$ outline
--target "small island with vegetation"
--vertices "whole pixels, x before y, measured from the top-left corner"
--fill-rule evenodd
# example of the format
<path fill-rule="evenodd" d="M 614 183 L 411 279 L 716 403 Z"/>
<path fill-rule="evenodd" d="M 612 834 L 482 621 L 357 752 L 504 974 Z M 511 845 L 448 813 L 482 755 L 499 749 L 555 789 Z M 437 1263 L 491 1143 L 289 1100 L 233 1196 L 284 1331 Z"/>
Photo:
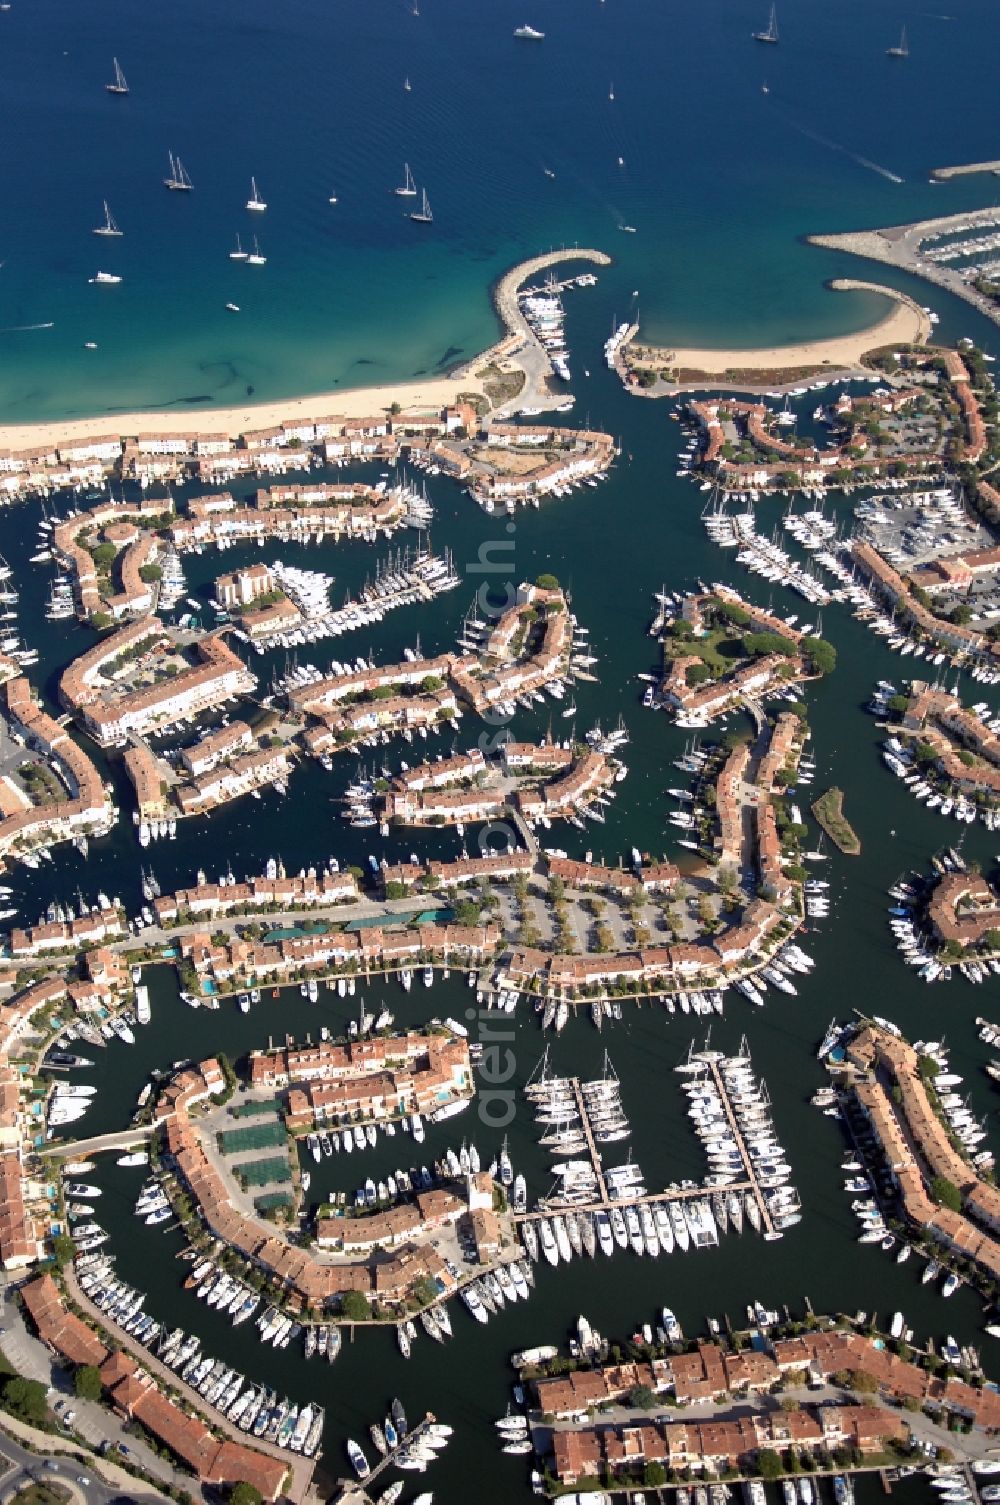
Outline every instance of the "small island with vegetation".
<path fill-rule="evenodd" d="M 813 814 L 822 828 L 843 854 L 856 856 L 861 854 L 861 844 L 857 835 L 843 814 L 843 792 L 839 787 L 833 786 L 817 799 L 811 806 Z"/>

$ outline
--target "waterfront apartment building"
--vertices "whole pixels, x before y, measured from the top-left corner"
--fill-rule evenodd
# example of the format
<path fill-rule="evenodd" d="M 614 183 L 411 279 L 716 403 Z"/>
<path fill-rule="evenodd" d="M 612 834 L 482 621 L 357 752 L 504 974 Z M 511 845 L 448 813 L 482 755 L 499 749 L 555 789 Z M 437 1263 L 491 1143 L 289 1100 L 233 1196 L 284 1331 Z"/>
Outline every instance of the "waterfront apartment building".
<path fill-rule="evenodd" d="M 79 657 L 65 670 L 58 689 L 63 703 L 78 715 L 84 726 L 101 746 L 124 745 L 129 739 L 164 729 L 252 690 L 257 681 L 219 634 L 203 638 L 193 646 L 199 662 L 147 687 L 116 695 L 110 692 L 116 664 L 158 647 L 167 638 L 161 623 L 154 617 L 130 624 L 105 638 Z"/>
<path fill-rule="evenodd" d="M 1000 644 L 996 644 L 974 629 L 937 616 L 913 596 L 899 573 L 869 543 L 856 539 L 851 545 L 851 554 L 859 570 L 879 596 L 922 631 L 935 643 L 953 651 L 1000 656 Z"/>
<path fill-rule="evenodd" d="M 855 1084 L 856 1101 L 865 1113 L 883 1149 L 908 1219 L 940 1242 L 948 1250 L 971 1259 L 992 1279 L 1000 1278 L 1000 1190 L 980 1178 L 975 1167 L 956 1151 L 928 1096 L 916 1051 L 908 1042 L 868 1024 L 847 1048 L 847 1058 L 856 1069 L 867 1074 Z M 963 1201 L 961 1214 L 935 1202 L 927 1190 L 933 1179 L 941 1177 L 957 1187 Z M 898 1106 L 875 1068 L 884 1072 L 898 1093 Z"/>
<path fill-rule="evenodd" d="M 134 789 L 140 820 L 161 819 L 168 814 L 168 801 L 163 773 L 156 758 L 147 745 L 140 741 L 127 748 L 123 757 L 123 765 Z"/>
<path fill-rule="evenodd" d="M 214 768 L 224 760 L 253 746 L 253 735 L 249 726 L 241 720 L 234 720 L 227 725 L 205 735 L 192 745 L 179 750 L 181 762 L 191 776 L 196 777 Z"/>
<path fill-rule="evenodd" d="M 287 780 L 291 771 L 290 755 L 285 745 L 275 748 L 255 749 L 217 764 L 176 787 L 175 796 L 180 812 L 186 816 L 196 815 L 268 785 Z"/>
<path fill-rule="evenodd" d="M 928 920 L 934 934 L 944 943 L 954 942 L 965 948 L 981 945 L 991 930 L 1000 931 L 1000 897 L 983 876 L 966 871 L 944 874 L 935 885 L 927 905 Z"/>
<path fill-rule="evenodd" d="M 552 1435 L 555 1474 L 561 1485 L 571 1485 L 585 1478 L 605 1476 L 626 1478 L 653 1462 L 677 1472 L 690 1471 L 696 1476 L 716 1477 L 728 1470 L 753 1473 L 761 1450 L 854 1448 L 863 1453 L 882 1451 L 889 1441 L 903 1441 L 910 1431 L 904 1418 L 882 1406 L 847 1405 L 785 1411 L 740 1413 L 699 1421 L 617 1423 L 576 1429 L 556 1429 Z"/>
<path fill-rule="evenodd" d="M 47 715 L 34 700 L 29 681 L 21 675 L 0 685 L 0 703 L 9 731 L 22 738 L 27 746 L 38 751 L 67 791 L 66 799 L 46 799 L 36 806 L 27 799 L 0 803 L 0 860 L 12 858 L 39 846 L 65 840 L 81 833 L 107 832 L 118 814 L 95 766 L 60 724 Z M 10 793 L 15 786 L 3 786 Z"/>
<path fill-rule="evenodd" d="M 361 897 L 355 876 L 348 871 L 318 874 L 313 870 L 304 876 L 269 878 L 265 876 L 251 877 L 246 882 L 226 885 L 206 883 L 179 890 L 175 894 L 159 896 L 152 903 L 159 924 L 176 924 L 182 915 L 198 917 L 267 909 L 288 910 L 325 907 L 355 901 Z"/>
<path fill-rule="evenodd" d="M 950 783 L 966 793 L 987 795 L 993 801 L 1000 797 L 1000 738 L 975 713 L 963 707 L 956 694 L 933 687 L 921 680 L 913 680 L 901 724 L 904 731 L 919 737 L 934 749 L 940 769 Z M 971 756 L 973 762 L 961 756 L 963 752 Z"/>
<path fill-rule="evenodd" d="M 227 610 L 239 609 L 250 605 L 261 596 L 268 595 L 274 590 L 275 580 L 273 573 L 266 565 L 259 564 L 219 577 L 215 583 L 215 596 L 218 604 Z"/>

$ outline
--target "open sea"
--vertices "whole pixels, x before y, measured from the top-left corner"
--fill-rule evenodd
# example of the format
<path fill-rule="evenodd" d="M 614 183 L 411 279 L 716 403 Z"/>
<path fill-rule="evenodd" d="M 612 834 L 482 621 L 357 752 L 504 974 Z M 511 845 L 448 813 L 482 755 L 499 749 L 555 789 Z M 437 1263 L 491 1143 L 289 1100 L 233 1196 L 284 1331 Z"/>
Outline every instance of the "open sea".
<path fill-rule="evenodd" d="M 446 370 L 496 337 L 488 286 L 512 262 L 552 246 L 582 244 L 610 251 L 616 264 L 566 300 L 577 419 L 619 435 L 624 454 L 608 482 L 515 518 L 511 579 L 555 571 L 600 656 L 600 683 L 577 685 L 578 729 L 625 716 L 629 775 L 604 826 L 553 833 L 570 854 L 614 858 L 634 845 L 676 856 L 664 798 L 686 735 L 641 706 L 637 673 L 655 668 L 651 592 L 723 578 L 785 614 L 810 608 L 751 579 L 705 539 L 697 487 L 675 477 L 679 432 L 660 403 L 627 398 L 600 358 L 610 324 L 640 308 L 644 336 L 669 343 L 766 344 L 860 329 L 884 312 L 882 299 L 823 290 L 835 274 L 891 281 L 939 311 L 943 340 L 969 334 L 998 354 L 998 331 L 935 288 L 802 244 L 803 234 L 900 222 L 992 201 L 989 177 L 929 186 L 931 167 L 1000 155 L 995 104 L 997 21 L 993 0 L 779 2 L 780 47 L 750 42 L 767 18 L 763 0 L 498 0 L 483 9 L 444 0 L 309 0 L 134 7 L 122 1 L 15 0 L 1 16 L 0 421 L 277 398 Z M 835 605 L 822 624 L 839 653 L 837 673 L 808 696 L 818 770 L 813 793 L 837 782 L 864 847 L 861 860 L 830 858 L 831 918 L 804 938 L 818 965 L 793 999 L 771 993 L 759 1012 L 733 993 L 712 1043 L 735 1047 L 745 1031 L 804 1201 L 804 1222 L 775 1245 L 729 1234 L 714 1252 L 540 1268 L 534 1299 L 479 1327 L 454 1303 L 455 1339 L 442 1350 L 422 1335 L 406 1365 L 390 1332 L 361 1334 L 332 1367 L 259 1347 L 252 1323 L 237 1330 L 182 1289 L 177 1236 L 137 1224 L 130 1208 L 143 1173 L 100 1165 L 101 1212 L 121 1274 L 147 1290 L 153 1315 L 201 1334 L 207 1350 L 297 1399 L 327 1406 L 324 1467 L 330 1481 L 345 1470 L 344 1437 L 361 1439 L 398 1394 L 412 1419 L 428 1408 L 456 1428 L 452 1447 L 403 1497 L 432 1488 L 437 1505 L 528 1499 L 526 1460 L 499 1455 L 492 1424 L 508 1402 L 512 1349 L 563 1339 L 581 1311 L 607 1336 L 626 1337 L 667 1303 L 692 1335 L 710 1314 L 739 1321 L 747 1304 L 905 1315 L 919 1336 L 983 1344 L 987 1373 L 1000 1377 L 978 1301 L 965 1289 L 945 1304 L 919 1271 L 858 1243 L 839 1164 L 846 1151 L 840 1128 L 807 1104 L 824 1077 L 813 1053 L 830 1017 L 873 1006 L 914 1037 L 948 1037 L 952 1062 L 998 1149 L 995 1098 L 972 1019 L 998 1015 L 996 985 L 923 987 L 890 949 L 885 887 L 960 833 L 916 804 L 880 763 L 877 729 L 862 709 L 878 676 L 899 683 L 908 666 Z M 345 827 L 337 800 L 357 764 L 298 767 L 285 801 L 272 794 L 191 823 L 147 854 L 165 892 L 205 869 L 249 874 L 280 853 L 290 871 L 334 853 L 344 862 L 409 852 L 458 855 L 455 832 L 388 841 Z M 559 1070 L 596 1072 L 608 1047 L 634 1129 L 630 1144 L 651 1189 L 703 1169 L 671 1072 L 704 1027 L 652 1007 L 631 1008 L 599 1037 L 582 1017 L 552 1047 Z M 150 979 L 154 1019 L 131 1050 L 114 1041 L 84 1076 L 101 1088 L 83 1132 L 124 1128 L 150 1068 L 223 1047 L 233 1057 L 282 1034 L 346 1026 L 347 1002 L 268 998 L 249 1015 L 187 1011 L 166 968 Z M 119 763 L 109 761 L 126 817 L 84 860 L 60 848 L 54 866 L 13 872 L 22 917 L 101 888 L 138 906 L 140 860 Z M 19 627 L 41 658 L 31 677 L 51 705 L 63 667 L 92 640 L 88 629 L 43 618 L 51 567 L 32 565 L 37 503 L 0 514 L 0 548 L 20 584 Z M 316 664 L 369 652 L 388 660 L 417 639 L 429 654 L 450 647 L 480 577 L 463 590 L 309 654 Z M 433 542 L 467 571 L 502 530 L 444 478 L 432 478 Z M 417 1152 L 398 1137 L 368 1154 L 313 1165 L 313 1197 L 381 1177 Z M 464 1011 L 471 996 L 457 977 L 406 997 L 394 984 L 368 991 L 407 1024 Z M 281 557 L 335 573 L 338 598 L 373 569 L 371 548 L 328 543 Z M 546 1190 L 546 1164 L 523 1104 L 510 1131 L 511 1153 L 535 1196 Z M 471 1136 L 488 1163 L 499 1139 L 472 1114 L 430 1130 L 422 1161 Z M 409 224 L 392 192 L 407 162 L 432 199 L 433 225 Z M 208 600 L 214 575 L 271 552 L 186 558 L 189 594 Z M 524 1082 L 543 1046 L 534 1020 L 517 1021 L 517 1082 Z M 254 270 L 227 259 L 236 236 L 258 236 L 268 265 Z M 190 196 L 164 192 L 168 150 L 180 155 L 196 187 Z M 980 826 L 968 832 L 965 853 L 993 870 L 995 840 Z M 119 242 L 92 238 L 105 198 L 126 235 Z M 105 94 L 116 54 L 132 90 L 123 100 Z M 912 54 L 904 64 L 884 56 L 906 22 Z M 269 209 L 261 216 L 244 211 L 252 174 Z M 544 733 L 548 716 L 517 716 L 517 735 Z M 124 275 L 119 288 L 87 285 L 98 267 Z M 546 31 L 540 45 L 512 40 L 523 21 Z M 264 684 L 285 656 L 251 658 Z M 910 1482 L 897 1493 L 921 1503 L 929 1492 Z M 1000 699 L 966 680 L 966 699 Z M 838 518 L 850 526 L 850 500 L 833 499 Z"/>
<path fill-rule="evenodd" d="M 605 322 L 631 312 L 636 289 L 645 336 L 675 343 L 762 344 L 864 327 L 884 306 L 866 294 L 825 294 L 824 279 L 865 269 L 798 240 L 803 234 L 890 223 L 989 201 L 989 178 L 929 186 L 930 167 L 996 155 L 994 0 L 928 0 L 919 13 L 903 0 L 790 0 L 779 6 L 780 46 L 760 46 L 749 34 L 766 24 L 766 0 L 501 0 L 473 10 L 459 0 L 389 0 L 227 0 L 138 7 L 126 0 L 15 0 L 0 16 L 3 142 L 0 164 L 0 420 L 14 421 L 148 407 L 187 409 L 324 390 L 438 371 L 488 345 L 496 331 L 487 287 L 511 262 L 554 245 L 581 243 L 613 253 L 618 265 L 601 280 Z M 407 161 L 432 200 L 433 226 L 410 224 L 393 192 Z M 195 186 L 191 195 L 164 191 L 169 151 L 180 156 Z M 266 268 L 229 261 L 236 235 L 259 237 Z M 125 234 L 119 242 L 93 238 L 105 199 Z M 884 55 L 907 21 L 912 56 L 903 64 Z M 131 90 L 126 98 L 105 93 L 117 55 Z M 260 216 L 244 211 L 252 174 L 269 209 Z M 516 41 L 511 33 L 524 19 L 545 32 L 544 43 Z M 88 285 L 98 268 L 124 276 L 117 288 Z"/>

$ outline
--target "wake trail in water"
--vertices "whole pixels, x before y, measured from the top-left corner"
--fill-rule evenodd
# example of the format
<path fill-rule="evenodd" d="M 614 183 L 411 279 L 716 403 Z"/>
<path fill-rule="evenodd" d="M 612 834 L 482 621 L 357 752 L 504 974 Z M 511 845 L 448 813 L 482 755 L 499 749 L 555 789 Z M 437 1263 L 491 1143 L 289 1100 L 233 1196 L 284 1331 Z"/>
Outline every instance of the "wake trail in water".
<path fill-rule="evenodd" d="M 37 330 L 50 329 L 54 327 L 54 321 L 30 324 L 18 326 L 11 326 L 4 328 L 0 328 L 0 334 L 5 334 L 15 332 L 24 332 Z"/>
<path fill-rule="evenodd" d="M 888 169 L 857 153 L 844 144 L 835 141 L 801 124 L 783 112 L 779 112 L 789 126 L 800 134 L 833 151 L 846 156 L 857 164 L 879 175 L 896 184 L 901 184 L 906 180 Z"/>

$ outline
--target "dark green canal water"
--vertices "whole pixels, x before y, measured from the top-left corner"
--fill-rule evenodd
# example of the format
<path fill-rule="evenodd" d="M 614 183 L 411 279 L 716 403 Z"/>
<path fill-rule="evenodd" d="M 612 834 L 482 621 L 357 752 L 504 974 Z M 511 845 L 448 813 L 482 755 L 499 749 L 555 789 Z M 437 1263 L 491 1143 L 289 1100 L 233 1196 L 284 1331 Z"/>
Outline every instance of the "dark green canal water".
<path fill-rule="evenodd" d="M 99 1209 L 122 1275 L 149 1291 L 148 1309 L 162 1321 L 198 1331 L 208 1350 L 294 1397 L 327 1405 L 326 1467 L 341 1470 L 345 1435 L 362 1435 L 397 1393 L 412 1416 L 429 1407 L 456 1427 L 456 1441 L 426 1478 L 440 1502 L 510 1500 L 527 1490 L 524 1462 L 498 1455 L 491 1423 L 507 1402 L 510 1351 L 528 1343 L 562 1341 L 581 1310 L 605 1334 L 625 1337 L 666 1302 L 691 1334 L 711 1315 L 738 1320 L 748 1301 L 829 1310 L 904 1311 L 919 1337 L 953 1335 L 989 1346 L 977 1300 L 964 1289 L 947 1303 L 920 1282 L 918 1258 L 901 1267 L 875 1249 L 859 1245 L 838 1167 L 846 1149 L 840 1128 L 807 1104 L 824 1075 L 813 1054 L 827 1021 L 860 1006 L 889 1015 L 912 1037 L 946 1037 L 975 1107 L 995 1129 L 995 1108 L 972 1018 L 997 1012 L 995 985 L 927 988 L 910 976 L 888 944 L 884 892 L 895 877 L 959 834 L 953 825 L 916 806 L 880 763 L 877 730 L 862 708 L 876 677 L 899 680 L 907 668 L 838 607 L 830 606 L 822 626 L 840 653 L 836 674 L 808 694 L 820 788 L 839 783 L 863 846 L 862 859 L 830 858 L 831 917 L 804 938 L 818 965 L 794 998 L 769 996 L 765 1010 L 753 1010 L 734 994 L 713 1030 L 713 1044 L 735 1048 L 744 1032 L 774 1100 L 774 1118 L 805 1204 L 803 1222 L 775 1245 L 729 1234 L 715 1251 L 644 1262 L 629 1255 L 540 1271 L 533 1299 L 480 1328 L 455 1304 L 455 1340 L 442 1350 L 422 1335 L 409 1364 L 399 1357 L 392 1332 L 365 1332 L 331 1367 L 259 1346 L 252 1325 L 236 1330 L 181 1289 L 178 1237 L 138 1225 L 130 1210 L 142 1173 L 105 1165 L 94 1175 L 105 1190 Z M 786 612 L 803 606 L 748 579 L 728 556 L 710 548 L 700 522 L 701 492 L 674 476 L 679 431 L 662 404 L 625 399 L 598 362 L 609 293 L 571 299 L 568 328 L 577 363 L 593 373 L 578 382 L 580 415 L 621 435 L 623 458 L 605 486 L 518 516 L 512 536 L 445 481 L 433 480 L 435 546 L 451 546 L 460 570 L 476 563 L 482 542 L 513 538 L 512 580 L 553 569 L 568 587 L 600 657 L 600 684 L 577 686 L 580 726 L 624 716 L 631 733 L 627 777 L 605 827 L 554 833 L 552 839 L 579 856 L 587 845 L 610 860 L 633 845 L 671 853 L 664 794 L 685 735 L 640 705 L 636 675 L 653 661 L 648 626 L 654 589 L 722 578 Z M 290 870 L 333 853 L 348 862 L 400 848 L 344 826 L 334 801 L 356 765 L 352 756 L 329 774 L 308 764 L 295 771 L 287 800 L 246 801 L 148 851 L 165 892 L 195 870 L 253 872 L 279 852 Z M 649 1006 L 626 1006 L 624 1019 L 597 1036 L 586 1019 L 573 1022 L 553 1046 L 553 1063 L 564 1071 L 595 1073 L 609 1049 L 633 1126 L 631 1145 L 651 1187 L 703 1172 L 698 1146 L 685 1121 L 672 1069 L 705 1027 Z M 84 1125 L 88 1133 L 124 1127 L 150 1070 L 222 1048 L 234 1057 L 283 1034 L 344 1028 L 350 1004 L 327 992 L 316 1007 L 288 993 L 242 1017 L 234 1008 L 193 1013 L 179 1002 L 172 974 L 162 967 L 150 975 L 154 1019 L 131 1049 L 114 1041 L 85 1076 L 101 1089 Z M 15 874 L 25 916 L 34 914 L 50 897 L 107 889 L 137 903 L 140 851 L 125 821 L 82 862 L 71 850 L 46 872 Z M 371 650 L 387 659 L 419 637 L 429 653 L 449 646 L 478 577 L 419 613 L 403 609 L 371 632 L 312 651 L 315 662 Z M 394 983 L 368 988 L 367 1003 L 392 1007 L 400 1024 L 464 1011 L 473 997 L 460 977 L 406 994 Z M 416 1147 L 398 1136 L 367 1155 L 327 1159 L 314 1171 L 314 1194 L 344 1189 L 412 1162 Z M 85 630 L 39 621 L 26 632 L 42 653 L 39 679 L 51 697 L 59 670 L 88 640 Z M 509 1130 L 512 1155 L 536 1195 L 545 1191 L 545 1161 L 522 1103 Z M 471 1113 L 430 1130 L 422 1163 L 468 1134 L 488 1162 L 499 1140 Z M 323 546 L 306 557 L 336 574 L 338 591 L 361 581 L 372 562 L 364 548 Z M 0 548 L 16 568 L 34 548 L 28 508 L 3 519 Z M 518 1083 L 533 1069 L 544 1043 L 534 1021 L 520 1016 L 514 1028 Z M 46 586 L 46 570 L 25 565 L 32 574 L 22 596 L 23 622 L 33 624 Z M 220 560 L 207 554 L 187 561 L 191 594 L 204 595 Z M 403 839 L 403 848 L 457 854 L 454 832 Z M 968 834 L 966 853 L 993 867 L 992 838 L 979 827 Z M 543 732 L 546 718 L 518 717 L 517 732 Z M 252 660 L 264 680 L 280 656 Z M 780 519 L 781 502 L 761 505 L 759 517 Z"/>

